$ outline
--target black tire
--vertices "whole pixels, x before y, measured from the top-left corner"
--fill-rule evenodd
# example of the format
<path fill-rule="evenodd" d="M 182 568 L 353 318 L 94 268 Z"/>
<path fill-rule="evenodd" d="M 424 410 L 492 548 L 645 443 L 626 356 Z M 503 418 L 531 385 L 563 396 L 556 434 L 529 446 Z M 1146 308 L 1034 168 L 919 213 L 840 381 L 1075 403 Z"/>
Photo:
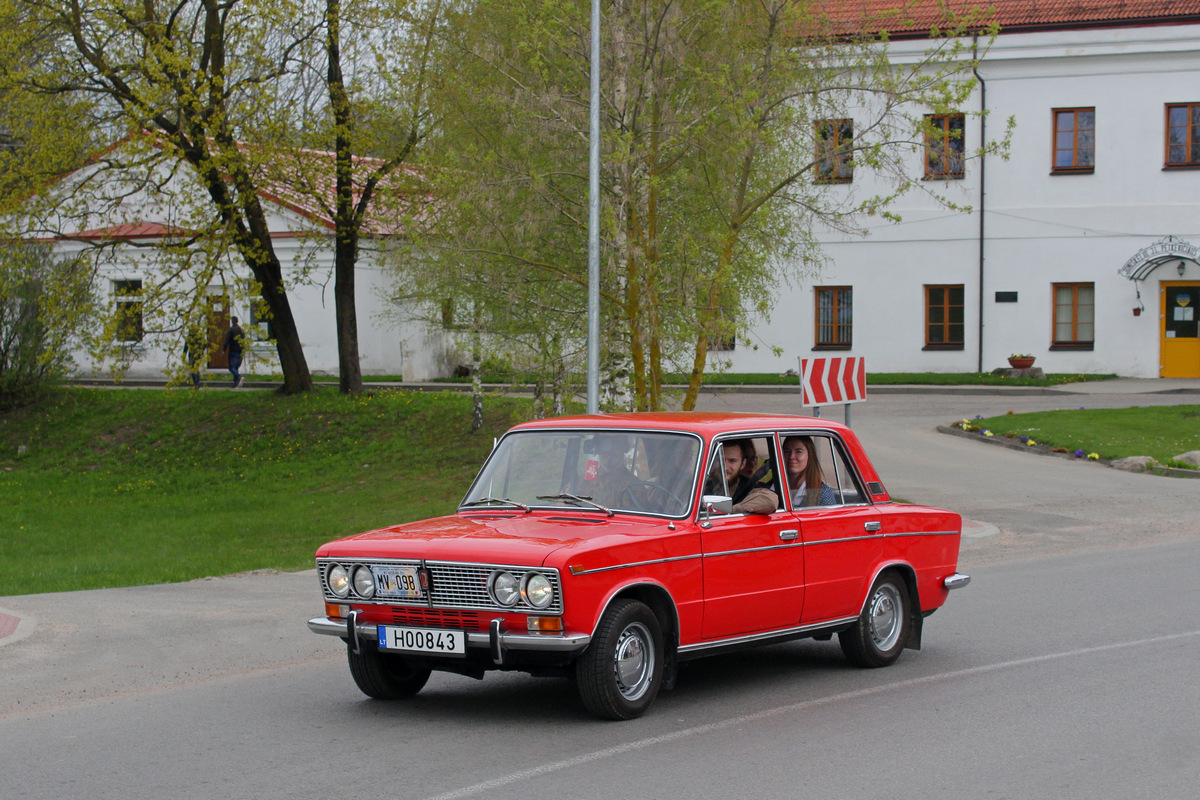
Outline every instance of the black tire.
<path fill-rule="evenodd" d="M 858 620 L 850 628 L 839 633 L 839 643 L 847 659 L 856 666 L 867 668 L 887 667 L 898 659 L 909 640 L 911 629 L 911 602 L 906 582 L 894 570 L 882 573 L 872 587 Z"/>
<path fill-rule="evenodd" d="M 615 720 L 626 720 L 641 716 L 652 704 L 661 686 L 664 664 L 663 637 L 658 619 L 647 605 L 632 599 L 614 601 L 599 623 L 588 648 L 576 662 L 576 676 L 579 694 L 586 708 L 597 717 Z"/>
<path fill-rule="evenodd" d="M 424 687 L 430 676 L 431 670 L 414 666 L 402 656 L 380 652 L 374 648 L 363 647 L 357 655 L 348 644 L 347 653 L 351 675 L 361 691 L 372 698 L 383 700 L 403 699 L 415 695 Z"/>

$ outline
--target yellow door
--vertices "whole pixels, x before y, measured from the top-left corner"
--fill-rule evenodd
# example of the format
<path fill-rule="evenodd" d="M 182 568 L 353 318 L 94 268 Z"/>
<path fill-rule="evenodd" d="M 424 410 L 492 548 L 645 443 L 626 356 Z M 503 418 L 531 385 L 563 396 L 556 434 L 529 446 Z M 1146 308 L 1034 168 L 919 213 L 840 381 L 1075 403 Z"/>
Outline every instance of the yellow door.
<path fill-rule="evenodd" d="M 1161 292 L 1161 334 L 1160 375 L 1165 378 L 1200 378 L 1200 282 L 1163 282 Z"/>

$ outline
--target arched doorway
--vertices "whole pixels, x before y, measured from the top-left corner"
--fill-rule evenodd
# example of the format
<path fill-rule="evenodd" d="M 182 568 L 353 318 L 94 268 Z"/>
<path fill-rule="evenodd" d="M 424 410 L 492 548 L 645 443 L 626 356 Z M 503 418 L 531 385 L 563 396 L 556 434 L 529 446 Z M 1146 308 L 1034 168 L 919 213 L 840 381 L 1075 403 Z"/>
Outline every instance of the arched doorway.
<path fill-rule="evenodd" d="M 1118 272 L 1136 283 L 1146 281 L 1153 274 L 1158 281 L 1159 311 L 1159 376 L 1165 378 L 1200 378 L 1200 248 L 1173 236 L 1169 236 L 1139 251 Z"/>

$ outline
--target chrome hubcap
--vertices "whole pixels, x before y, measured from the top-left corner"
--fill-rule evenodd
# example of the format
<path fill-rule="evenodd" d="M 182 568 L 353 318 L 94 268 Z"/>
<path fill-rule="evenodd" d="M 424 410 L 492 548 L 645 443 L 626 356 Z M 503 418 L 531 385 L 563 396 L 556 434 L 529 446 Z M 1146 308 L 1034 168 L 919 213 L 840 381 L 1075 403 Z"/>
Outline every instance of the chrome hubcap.
<path fill-rule="evenodd" d="M 654 665 L 654 657 L 649 630 L 641 623 L 633 623 L 624 629 L 616 645 L 614 657 L 614 670 L 618 690 L 626 700 L 635 700 L 642 696 L 649 687 Z"/>
<path fill-rule="evenodd" d="M 895 646 L 899 639 L 902 628 L 901 610 L 902 606 L 897 588 L 889 583 L 879 587 L 873 596 L 869 611 L 870 634 L 876 647 L 882 651 L 890 650 Z"/>

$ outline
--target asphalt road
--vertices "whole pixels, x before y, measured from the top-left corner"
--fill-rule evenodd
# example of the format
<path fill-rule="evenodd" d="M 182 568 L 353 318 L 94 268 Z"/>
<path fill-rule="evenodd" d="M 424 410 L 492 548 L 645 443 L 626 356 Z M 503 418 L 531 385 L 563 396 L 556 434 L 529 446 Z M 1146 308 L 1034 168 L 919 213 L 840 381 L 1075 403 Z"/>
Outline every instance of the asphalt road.
<path fill-rule="evenodd" d="M 973 798 L 1192 798 L 1200 775 L 1200 685 L 1193 679 L 1200 652 L 1196 566 L 1200 560 L 1200 482 L 1134 475 L 1083 462 L 1045 458 L 938 434 L 935 425 L 969 415 L 1060 406 L 1197 402 L 1197 396 L 977 397 L 886 395 L 855 406 L 852 419 L 894 496 L 953 507 L 974 520 L 960 561 L 975 580 L 926 623 L 925 647 L 885 670 L 863 671 L 846 667 L 836 643 L 799 642 L 692 663 L 643 720 L 597 723 L 583 712 L 568 681 L 491 674 L 483 682 L 437 674 L 418 698 L 398 705 L 368 701 L 353 686 L 338 641 L 309 634 L 303 624 L 321 602 L 314 573 L 243 575 L 165 586 L 0 598 L 0 632 L 5 619 L 20 621 L 0 643 L 0 798 L 284 798 L 382 794 L 407 798 L 623 797 L 879 798 L 935 794 Z M 780 410 L 792 398 L 737 396 L 755 410 Z M 706 397 L 705 404 L 730 405 L 732 395 Z"/>

